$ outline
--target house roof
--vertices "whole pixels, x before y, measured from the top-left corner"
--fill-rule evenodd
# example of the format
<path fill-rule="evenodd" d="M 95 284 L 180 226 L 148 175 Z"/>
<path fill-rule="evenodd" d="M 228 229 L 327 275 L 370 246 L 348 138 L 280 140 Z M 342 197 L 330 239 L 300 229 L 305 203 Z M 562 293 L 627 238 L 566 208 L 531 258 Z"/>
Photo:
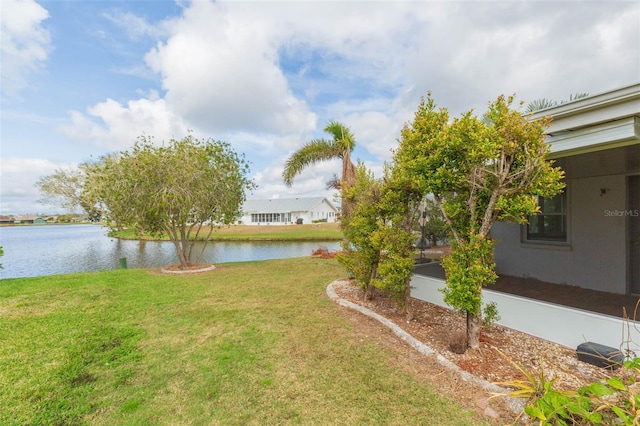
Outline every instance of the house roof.
<path fill-rule="evenodd" d="M 17 215 L 19 216 L 15 216 L 15 220 L 23 221 L 28 220 L 32 220 L 41 219 L 42 217 L 43 216 L 31 215 Z"/>
<path fill-rule="evenodd" d="M 534 120 L 546 116 L 551 116 L 552 121 L 547 134 L 547 140 L 551 146 L 551 157 L 556 158 L 633 145 L 640 144 L 640 83 L 627 86 L 590 96 L 536 112 L 530 118 Z"/>
<path fill-rule="evenodd" d="M 309 211 L 320 204 L 324 201 L 335 211 L 338 211 L 334 205 L 325 197 L 301 197 L 299 198 L 260 199 L 246 200 L 242 208 L 243 213 L 272 213 L 295 212 L 300 212 Z"/>

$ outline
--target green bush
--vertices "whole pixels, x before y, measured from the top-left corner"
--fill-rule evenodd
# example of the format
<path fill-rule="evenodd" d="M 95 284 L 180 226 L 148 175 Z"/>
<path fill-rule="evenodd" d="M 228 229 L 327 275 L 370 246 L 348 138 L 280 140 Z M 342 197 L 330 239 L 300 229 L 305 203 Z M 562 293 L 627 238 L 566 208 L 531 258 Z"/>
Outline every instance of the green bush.
<path fill-rule="evenodd" d="M 516 380 L 494 383 L 502 386 L 506 386 L 514 390 L 504 394 L 497 394 L 493 396 L 507 396 L 530 399 L 528 403 L 518 418 L 525 414 L 529 416 L 529 424 L 537 423 L 541 426 L 552 425 L 610 425 L 617 424 L 633 426 L 640 425 L 640 383 L 637 379 L 640 375 L 640 358 L 634 358 L 623 363 L 622 373 L 603 382 L 595 382 L 580 388 L 577 391 L 554 389 L 554 380 L 548 380 L 542 372 L 537 376 L 516 365 L 519 370 L 525 375 L 526 380 Z"/>
<path fill-rule="evenodd" d="M 488 329 L 492 329 L 491 328 L 493 324 L 501 319 L 497 306 L 496 302 L 490 302 L 484 306 L 483 311 L 483 326 Z"/>

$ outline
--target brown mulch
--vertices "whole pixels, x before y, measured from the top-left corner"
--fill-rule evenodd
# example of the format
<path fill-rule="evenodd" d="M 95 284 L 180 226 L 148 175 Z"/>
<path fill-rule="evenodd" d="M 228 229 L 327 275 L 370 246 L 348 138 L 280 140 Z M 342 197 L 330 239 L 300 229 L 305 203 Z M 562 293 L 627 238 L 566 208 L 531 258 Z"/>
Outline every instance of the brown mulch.
<path fill-rule="evenodd" d="M 312 257 L 315 258 L 326 259 L 335 258 L 339 252 L 335 251 L 329 251 L 328 248 L 324 247 L 320 247 L 317 249 L 312 251 Z"/>
<path fill-rule="evenodd" d="M 403 311 L 383 293 L 377 292 L 372 300 L 363 300 L 363 292 L 351 281 L 346 279 L 334 282 L 334 290 L 342 298 L 365 307 L 388 319 L 447 359 L 474 376 L 492 383 L 525 378 L 513 363 L 538 376 L 542 370 L 546 378 L 555 380 L 555 387 L 565 389 L 576 389 L 591 382 L 605 379 L 616 374 L 621 374 L 621 370 L 613 372 L 579 361 L 574 350 L 521 332 L 497 325 L 483 330 L 480 349 L 476 351 L 469 350 L 462 354 L 455 353 L 455 347 L 461 345 L 465 335 L 466 320 L 464 314 L 454 312 L 418 299 L 412 299 L 412 305 L 415 315 L 415 320 L 406 321 Z M 343 308 L 344 312 L 368 340 L 375 340 L 396 352 L 399 364 L 440 392 L 448 394 L 463 406 L 471 408 L 497 424 L 512 423 L 516 416 L 506 405 L 503 398 L 488 399 L 490 393 L 476 384 L 463 381 L 459 374 L 440 365 L 433 356 L 426 356 L 419 353 L 374 319 L 347 308 Z"/>

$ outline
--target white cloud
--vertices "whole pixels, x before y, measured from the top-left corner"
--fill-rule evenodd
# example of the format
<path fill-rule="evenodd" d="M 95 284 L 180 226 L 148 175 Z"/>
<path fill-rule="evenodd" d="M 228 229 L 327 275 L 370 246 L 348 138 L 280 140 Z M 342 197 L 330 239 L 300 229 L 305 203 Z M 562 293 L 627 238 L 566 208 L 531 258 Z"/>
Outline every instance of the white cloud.
<path fill-rule="evenodd" d="M 381 162 L 390 160 L 392 156 L 392 149 L 397 148 L 403 121 L 397 116 L 390 116 L 380 112 L 370 111 L 368 112 L 353 114 L 347 117 L 346 121 L 356 137 L 357 143 L 372 154 Z"/>
<path fill-rule="evenodd" d="M 14 95 L 27 86 L 28 78 L 31 73 L 40 69 L 48 58 L 48 54 L 51 48 L 49 32 L 42 27 L 42 22 L 50 16 L 46 10 L 33 0 L 3 0 L 0 16 L 0 48 L 2 56 L 1 73 L 2 82 L 1 86 L 3 94 Z"/>
<path fill-rule="evenodd" d="M 473 108 L 480 112 L 484 111 L 487 103 L 501 94 L 517 94 L 519 98 L 528 101 L 543 97 L 561 100 L 576 92 L 596 93 L 636 81 L 640 73 L 640 33 L 638 5 L 631 2 L 521 2 L 517 4 L 501 2 L 470 2 L 451 4 L 440 3 L 442 15 L 438 20 L 428 19 L 419 27 L 415 37 L 423 40 L 409 62 L 407 77 L 412 90 L 407 100 L 414 111 L 420 96 L 431 90 L 438 104 L 449 108 L 453 115 Z M 620 30 L 612 31 L 612 25 Z"/>
<path fill-rule="evenodd" d="M 341 162 L 337 160 L 319 163 L 315 165 L 307 167 L 295 178 L 291 187 L 287 187 L 284 183 L 282 177 L 283 168 L 287 157 L 279 157 L 270 164 L 254 174 L 253 178 L 259 187 L 248 197 L 252 198 L 281 198 L 315 196 L 323 196 L 332 197 L 335 191 L 326 188 L 326 183 L 331 179 L 333 175 L 341 173 Z"/>
<path fill-rule="evenodd" d="M 246 153 L 261 187 L 256 192 L 264 197 L 325 191 L 325 182 L 341 168 L 323 164 L 305 171 L 289 189 L 281 183 L 282 153 L 291 152 L 313 137 L 327 137 L 320 130 L 329 119 L 338 119 L 352 128 L 359 146 L 380 162 L 390 159 L 404 122 L 410 121 L 421 97 L 431 90 L 437 103 L 455 115 L 473 108 L 480 114 L 497 95 L 515 93 L 526 102 L 542 97 L 561 100 L 576 92 L 596 93 L 636 81 L 640 73 L 640 8 L 633 2 L 435 2 L 216 2 L 195 1 L 185 5 L 180 16 L 158 24 L 162 32 L 154 32 L 145 21 L 130 14 L 111 15 L 122 18 L 132 26 L 132 36 L 165 36 L 144 57 L 145 64 L 162 80 L 162 90 L 128 102 L 105 101 L 88 108 L 85 113 L 73 112 L 71 123 L 64 127 L 65 134 L 75 139 L 85 139 L 110 149 L 124 149 L 142 132 L 160 139 L 182 135 L 189 127 L 200 134 L 231 142 L 237 150 Z M 133 74 L 145 74 L 137 68 Z"/>
<path fill-rule="evenodd" d="M 39 178 L 54 173 L 56 169 L 75 167 L 75 164 L 67 163 L 56 163 L 49 160 L 37 158 L 0 158 L 0 214 L 18 214 L 56 212 L 62 210 L 57 206 L 42 204 L 36 202 L 42 196 L 34 185 Z"/>
<path fill-rule="evenodd" d="M 87 109 L 88 116 L 76 111 L 71 111 L 71 123 L 59 128 L 68 138 L 83 141 L 87 141 L 104 148 L 109 151 L 128 149 L 139 135 L 153 136 L 158 143 L 173 138 L 181 138 L 185 136 L 189 129 L 185 122 L 177 115 L 168 109 L 164 99 L 141 99 L 129 101 L 125 106 L 111 99 L 105 101 Z M 150 98 L 156 97 L 151 93 Z"/>
<path fill-rule="evenodd" d="M 146 59 L 149 66 L 162 77 L 167 102 L 190 122 L 203 129 L 213 132 L 235 130 L 280 133 L 287 133 L 297 129 L 310 130 L 314 128 L 316 118 L 304 101 L 298 99 L 291 93 L 283 73 L 277 63 L 277 49 L 268 30 L 269 24 L 262 19 L 251 20 L 241 15 L 228 16 L 227 4 L 203 2 L 194 2 L 171 26 L 172 35 L 147 54 Z"/>
<path fill-rule="evenodd" d="M 151 24 L 142 18 L 131 13 L 118 10 L 113 10 L 103 13 L 103 16 L 112 23 L 125 30 L 131 39 L 137 39 L 143 37 L 158 38 L 166 34 L 166 30 L 162 23 L 156 24 Z"/>

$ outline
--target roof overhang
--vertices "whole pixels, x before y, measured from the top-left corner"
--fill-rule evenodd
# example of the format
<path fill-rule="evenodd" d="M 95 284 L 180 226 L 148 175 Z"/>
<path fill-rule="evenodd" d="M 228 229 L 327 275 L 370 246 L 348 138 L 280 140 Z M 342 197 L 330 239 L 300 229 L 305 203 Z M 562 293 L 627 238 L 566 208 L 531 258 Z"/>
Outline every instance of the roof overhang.
<path fill-rule="evenodd" d="M 626 118 L 595 126 L 587 127 L 573 131 L 567 131 L 548 135 L 547 141 L 550 145 L 551 151 L 548 158 L 557 158 L 622 147 L 636 144 L 640 144 L 640 117 L 636 116 Z"/>
<path fill-rule="evenodd" d="M 584 98 L 539 111 L 528 117 L 532 121 L 547 116 L 551 117 L 551 123 L 547 131 L 547 141 L 551 148 L 550 158 L 557 158 L 622 147 L 631 145 L 640 144 L 640 83 L 616 89 Z"/>

